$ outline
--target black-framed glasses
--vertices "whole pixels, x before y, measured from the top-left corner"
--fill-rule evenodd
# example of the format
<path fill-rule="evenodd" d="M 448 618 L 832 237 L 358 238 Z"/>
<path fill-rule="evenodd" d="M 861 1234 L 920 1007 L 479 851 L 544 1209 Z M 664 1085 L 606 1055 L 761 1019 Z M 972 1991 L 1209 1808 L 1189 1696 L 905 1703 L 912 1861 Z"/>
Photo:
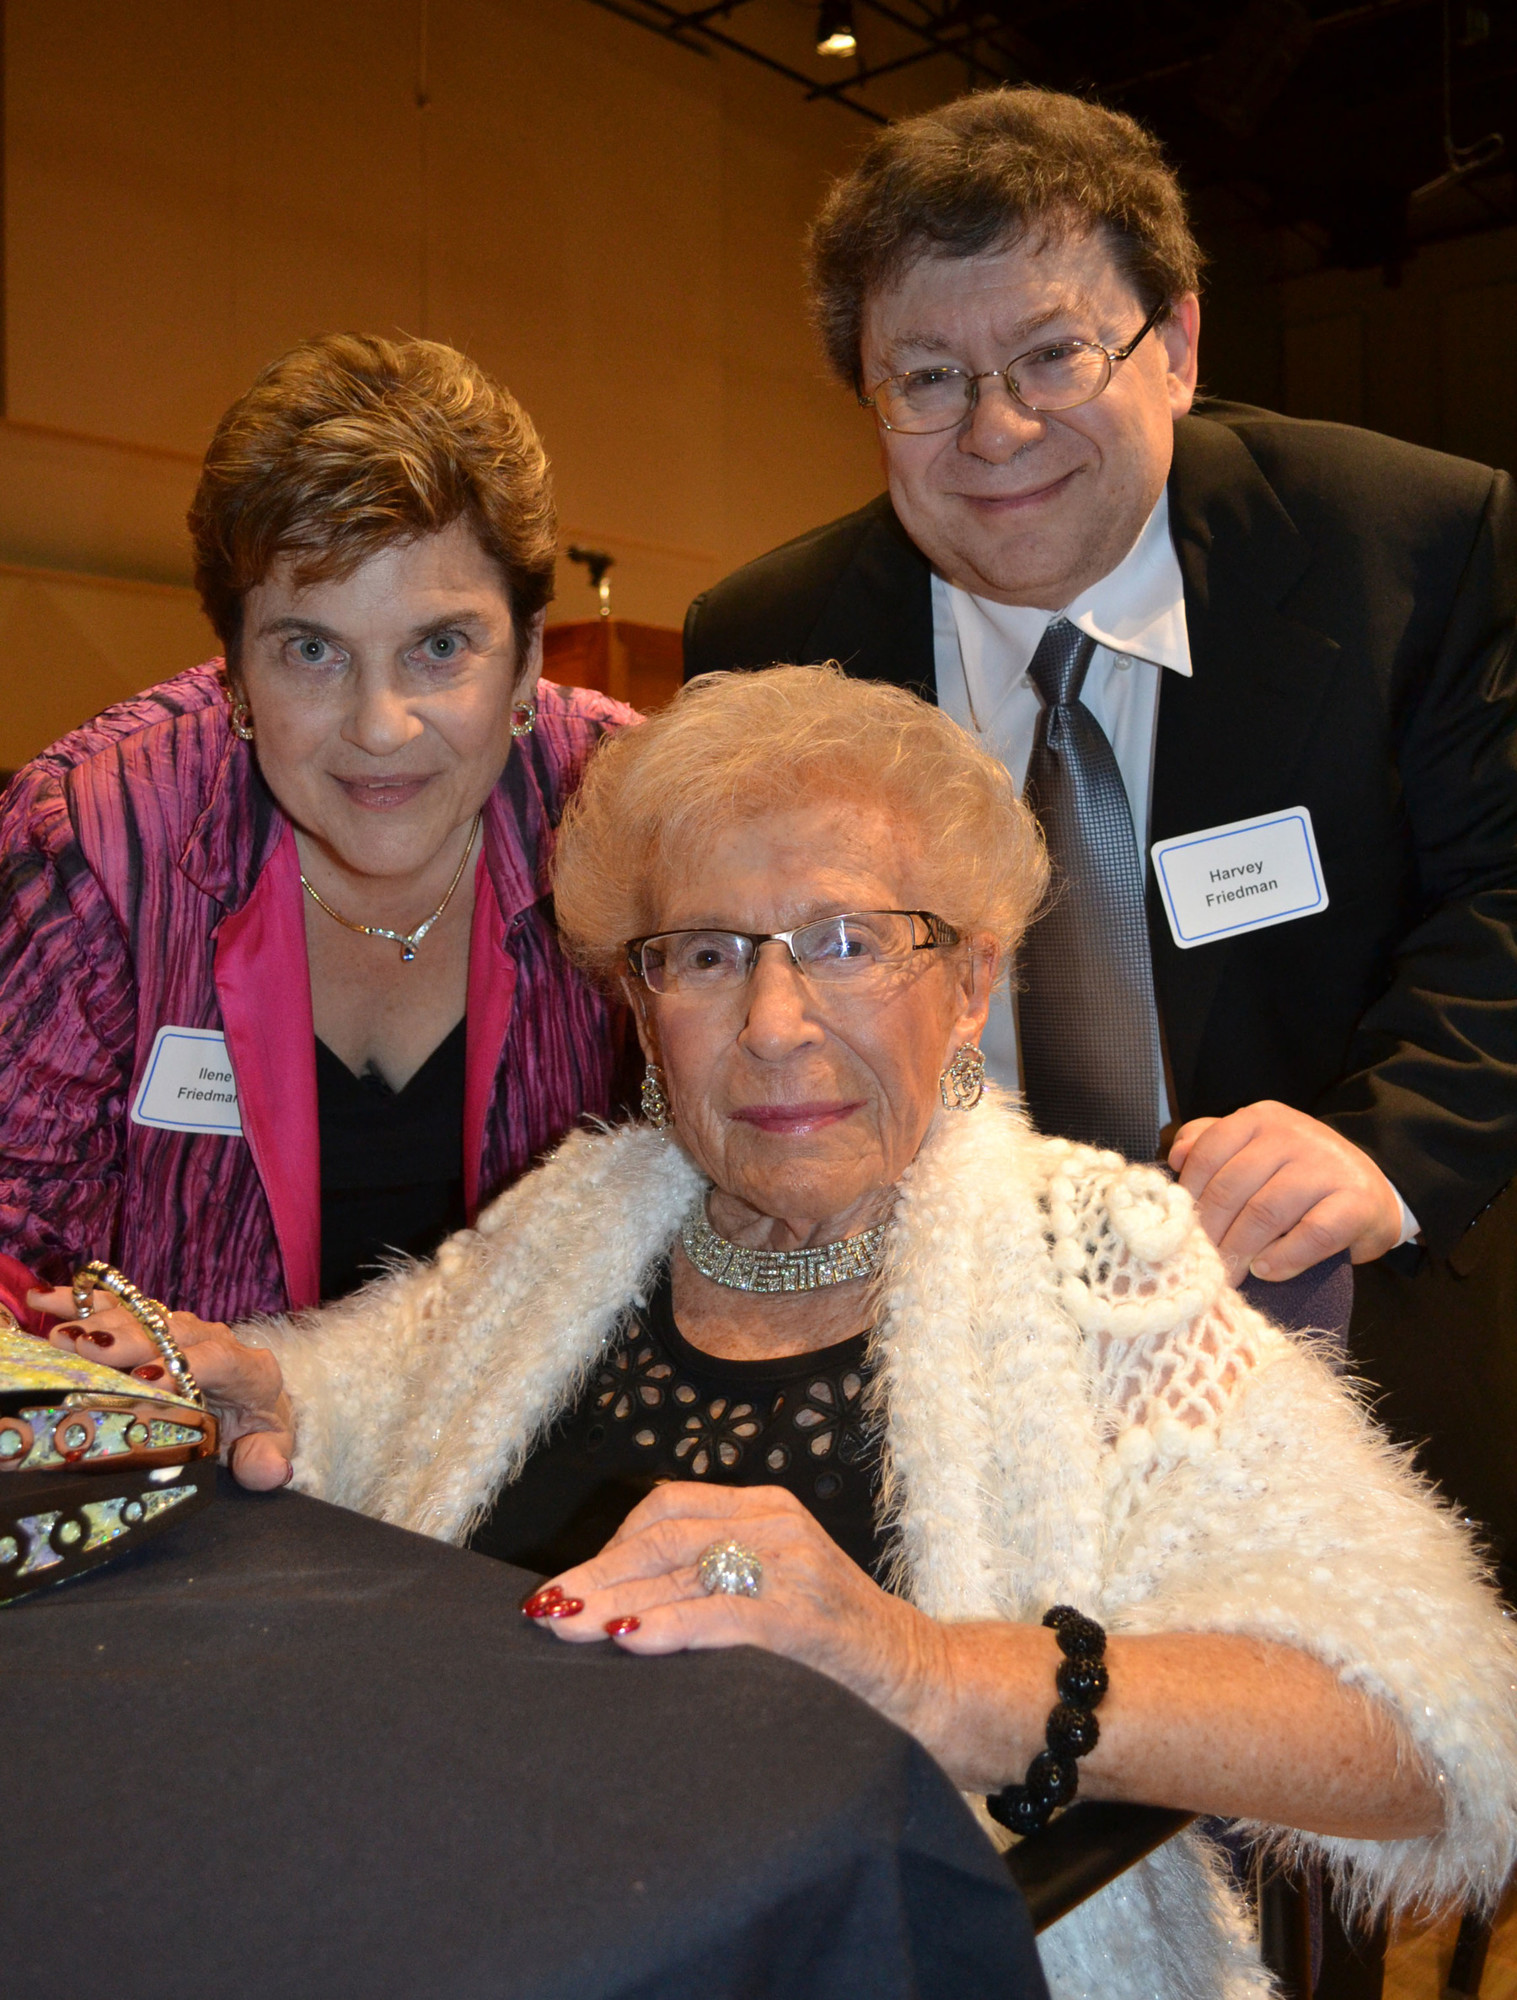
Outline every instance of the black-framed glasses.
<path fill-rule="evenodd" d="M 922 911 L 867 911 L 828 916 L 780 933 L 755 934 L 709 928 L 665 932 L 629 941 L 625 948 L 629 968 L 654 994 L 730 992 L 748 982 L 761 947 L 772 942 L 785 946 L 793 962 L 809 980 L 864 990 L 883 975 L 901 968 L 915 952 L 958 944 L 959 932 L 935 914 Z"/>
<path fill-rule="evenodd" d="M 1058 413 L 1094 400 L 1108 387 L 1115 364 L 1128 359 L 1151 330 L 1168 314 L 1168 301 L 1161 301 L 1126 345 L 1112 349 L 1095 342 L 1061 340 L 1027 350 L 999 369 L 974 373 L 944 364 L 919 368 L 887 378 L 858 399 L 863 407 L 873 407 L 886 429 L 909 434 L 928 434 L 958 428 L 976 408 L 982 382 L 1000 378 L 1012 398 L 1033 414 Z"/>

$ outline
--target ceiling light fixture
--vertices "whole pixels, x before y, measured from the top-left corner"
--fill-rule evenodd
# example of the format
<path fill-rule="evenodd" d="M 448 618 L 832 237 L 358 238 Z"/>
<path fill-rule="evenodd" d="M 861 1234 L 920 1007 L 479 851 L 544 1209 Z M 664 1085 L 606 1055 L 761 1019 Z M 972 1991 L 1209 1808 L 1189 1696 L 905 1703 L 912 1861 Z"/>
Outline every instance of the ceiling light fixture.
<path fill-rule="evenodd" d="M 823 0 L 818 10 L 816 52 L 821 56 L 844 58 L 853 57 L 857 52 L 857 42 L 853 21 L 853 8 L 850 0 Z"/>

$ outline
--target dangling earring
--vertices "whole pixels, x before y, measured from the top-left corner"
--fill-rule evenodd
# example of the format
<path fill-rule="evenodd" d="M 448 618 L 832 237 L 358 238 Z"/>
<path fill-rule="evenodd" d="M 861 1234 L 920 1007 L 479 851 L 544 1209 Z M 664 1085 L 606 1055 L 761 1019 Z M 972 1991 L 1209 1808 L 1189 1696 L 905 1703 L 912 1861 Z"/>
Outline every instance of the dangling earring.
<path fill-rule="evenodd" d="M 981 1099 L 985 1078 L 985 1057 L 978 1045 L 971 1043 L 961 1047 L 941 1074 L 939 1080 L 941 1101 L 946 1109 L 970 1109 Z"/>
<path fill-rule="evenodd" d="M 664 1080 L 662 1070 L 650 1061 L 646 1066 L 641 1088 L 641 1109 L 647 1121 L 662 1137 L 671 1120 L 669 1104 L 664 1089 Z"/>
<path fill-rule="evenodd" d="M 529 701 L 513 705 L 512 716 L 511 733 L 514 738 L 524 737 L 532 733 L 537 716 L 536 702 Z"/>
<path fill-rule="evenodd" d="M 230 725 L 233 733 L 242 741 L 249 742 L 254 741 L 254 733 L 249 706 L 245 699 L 239 696 L 233 698 L 231 706 Z"/>

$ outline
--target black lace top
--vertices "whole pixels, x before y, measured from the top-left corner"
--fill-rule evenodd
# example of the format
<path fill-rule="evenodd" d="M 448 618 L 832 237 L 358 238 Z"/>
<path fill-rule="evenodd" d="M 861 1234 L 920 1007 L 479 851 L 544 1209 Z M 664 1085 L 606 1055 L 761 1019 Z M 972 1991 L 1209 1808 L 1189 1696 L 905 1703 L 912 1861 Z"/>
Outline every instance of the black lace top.
<path fill-rule="evenodd" d="M 772 1361 L 740 1362 L 710 1356 L 688 1344 L 674 1322 L 671 1280 L 666 1266 L 650 1298 L 594 1367 L 582 1398 L 529 1457 L 520 1477 L 500 1494 L 469 1544 L 475 1549 L 541 1574 L 554 1574 L 593 1557 L 651 1486 L 669 1479 L 783 1486 L 795 1495 L 853 1560 L 872 1574 L 881 1571 L 884 1544 L 876 1523 L 880 1443 L 864 1416 L 865 1335 L 811 1353 Z"/>

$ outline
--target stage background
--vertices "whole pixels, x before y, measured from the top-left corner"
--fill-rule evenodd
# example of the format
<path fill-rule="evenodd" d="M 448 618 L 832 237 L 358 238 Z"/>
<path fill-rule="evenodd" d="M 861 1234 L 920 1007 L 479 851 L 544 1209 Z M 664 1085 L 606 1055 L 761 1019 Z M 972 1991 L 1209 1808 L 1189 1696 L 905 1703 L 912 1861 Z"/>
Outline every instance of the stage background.
<path fill-rule="evenodd" d="M 183 516 L 212 424 L 261 366 L 303 335 L 338 327 L 417 333 L 462 345 L 517 392 L 541 426 L 557 471 L 565 539 L 610 550 L 616 615 L 675 628 L 691 595 L 749 556 L 864 501 L 879 485 L 869 422 L 824 372 L 804 316 L 800 239 L 826 183 L 870 132 L 858 117 L 730 54 L 706 59 L 581 0 L 10 0 L 4 8 L 3 366 L 0 389 L 0 766 L 13 766 L 107 702 L 180 669 L 213 649 L 192 593 Z M 1202 207 L 1202 231 L 1214 256 L 1203 357 L 1210 388 L 1300 413 L 1366 424 L 1491 461 L 1517 464 L 1511 329 L 1517 310 L 1517 229 L 1421 247 L 1392 287 L 1378 269 L 1317 271 L 1312 246 Z M 962 71 L 936 61 L 902 73 L 887 108 L 908 111 L 962 88 Z M 563 561 L 553 619 L 583 619 L 596 607 L 583 570 Z"/>

